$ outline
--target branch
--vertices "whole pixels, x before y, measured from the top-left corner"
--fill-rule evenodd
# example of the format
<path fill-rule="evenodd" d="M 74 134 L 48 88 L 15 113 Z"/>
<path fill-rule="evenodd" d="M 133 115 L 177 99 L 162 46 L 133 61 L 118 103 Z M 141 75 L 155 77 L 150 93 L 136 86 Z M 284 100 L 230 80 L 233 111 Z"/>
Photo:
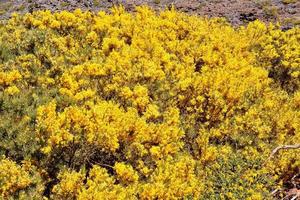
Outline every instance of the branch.
<path fill-rule="evenodd" d="M 272 158 L 279 150 L 286 149 L 299 149 L 300 148 L 300 144 L 296 144 L 294 145 L 282 145 L 275 148 L 272 152 L 269 158 Z"/>
<path fill-rule="evenodd" d="M 299 197 L 299 193 L 298 195 L 296 195 L 290 200 L 295 200 Z"/>
<path fill-rule="evenodd" d="M 272 191 L 271 194 L 272 195 L 274 196 L 276 193 L 280 191 L 280 189 L 276 189 Z"/>

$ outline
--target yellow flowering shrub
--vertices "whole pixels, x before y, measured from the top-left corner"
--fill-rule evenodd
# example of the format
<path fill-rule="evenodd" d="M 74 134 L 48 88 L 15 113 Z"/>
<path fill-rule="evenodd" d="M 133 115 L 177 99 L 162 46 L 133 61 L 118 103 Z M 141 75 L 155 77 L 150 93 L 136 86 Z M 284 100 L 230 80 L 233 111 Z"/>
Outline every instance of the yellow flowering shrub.
<path fill-rule="evenodd" d="M 84 174 L 72 171 L 63 171 L 58 175 L 58 179 L 60 180 L 59 184 L 55 185 L 53 188 L 53 197 L 51 198 L 58 199 L 73 199 L 77 197 L 83 185 L 83 181 L 85 178 Z"/>
<path fill-rule="evenodd" d="M 123 163 L 116 163 L 114 169 L 115 167 L 117 177 L 120 182 L 124 184 L 127 184 L 137 182 L 139 177 L 138 176 L 138 175 L 134 170 L 131 165 L 127 165 Z"/>
<path fill-rule="evenodd" d="M 30 197 L 33 198 L 40 198 L 43 191 L 42 183 L 40 182 L 39 178 L 36 173 L 34 167 L 32 167 L 30 163 L 24 161 L 24 162 L 21 166 L 10 160 L 3 157 L 0 161 L 0 191 L 1 199 L 14 199 L 12 198 L 25 199 Z M 36 187 L 33 191 L 33 187 Z"/>
<path fill-rule="evenodd" d="M 280 30 L 280 26 L 256 21 L 242 27 L 233 27 L 223 19 L 217 18 L 210 19 L 187 15 L 171 9 L 156 13 L 148 7 L 137 7 L 134 13 L 127 13 L 123 7 L 114 7 L 109 14 L 104 12 L 94 13 L 79 10 L 58 12 L 42 11 L 12 16 L 10 20 L 0 22 L 0 153 L 6 157 L 0 164 L 0 191 L 3 198 L 26 198 L 28 194 L 34 194 L 36 198 L 63 199 L 247 199 L 273 199 L 271 192 L 278 188 L 284 191 L 287 184 L 300 170 L 299 149 L 281 150 L 270 158 L 272 150 L 281 145 L 300 144 L 300 29 L 295 27 L 287 31 Z M 30 167 L 23 165 L 23 161 L 30 162 Z"/>
<path fill-rule="evenodd" d="M 140 199 L 179 199 L 183 197 L 190 198 L 199 199 L 202 192 L 203 194 L 203 184 L 201 174 L 196 167 L 198 162 L 194 160 L 189 156 L 185 155 L 179 155 L 174 158 L 169 157 L 164 160 L 159 161 L 157 167 L 149 179 L 149 182 L 140 185 L 141 190 L 140 195 Z"/>
<path fill-rule="evenodd" d="M 1 195 L 2 197 L 7 196 L 10 194 L 14 194 L 16 191 L 21 190 L 29 186 L 31 182 L 29 175 L 26 171 L 23 171 L 21 167 L 17 165 L 13 162 L 9 160 L 1 160 L 1 165 L 0 163 L 1 171 Z"/>

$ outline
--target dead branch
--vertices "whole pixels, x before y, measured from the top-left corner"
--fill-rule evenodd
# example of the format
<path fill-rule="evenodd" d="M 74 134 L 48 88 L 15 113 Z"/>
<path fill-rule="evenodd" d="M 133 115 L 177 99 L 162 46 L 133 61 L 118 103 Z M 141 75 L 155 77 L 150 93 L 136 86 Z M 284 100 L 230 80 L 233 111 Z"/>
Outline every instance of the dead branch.
<path fill-rule="evenodd" d="M 272 191 L 271 194 L 272 195 L 274 196 L 276 193 L 280 191 L 280 189 L 276 189 Z"/>
<path fill-rule="evenodd" d="M 296 195 L 290 200 L 296 200 L 299 196 L 300 195 Z"/>
<path fill-rule="evenodd" d="M 300 144 L 297 144 L 293 145 L 282 145 L 275 148 L 272 152 L 270 156 L 271 159 L 278 151 L 279 151 L 283 149 L 299 149 L 300 148 Z"/>

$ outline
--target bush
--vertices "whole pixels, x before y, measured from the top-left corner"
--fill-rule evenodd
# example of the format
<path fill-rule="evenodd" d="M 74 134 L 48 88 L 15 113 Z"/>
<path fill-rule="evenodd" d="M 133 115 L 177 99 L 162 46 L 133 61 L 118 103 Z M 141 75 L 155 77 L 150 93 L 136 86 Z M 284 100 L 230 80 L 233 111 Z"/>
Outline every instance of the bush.
<path fill-rule="evenodd" d="M 24 178 L 24 183 L 13 182 L 8 193 L 6 183 L 0 182 L 0 190 L 7 198 L 20 198 L 19 193 L 30 187 L 34 193 L 52 199 L 252 199 L 271 199 L 271 191 L 284 186 L 299 171 L 300 163 L 298 158 L 299 150 L 281 151 L 272 159 L 268 159 L 273 149 L 279 145 L 300 143 L 300 100 L 299 96 L 300 76 L 300 29 L 296 27 L 287 31 L 281 31 L 278 25 L 266 25 L 256 20 L 245 27 L 234 28 L 223 19 L 215 18 L 209 19 L 186 15 L 172 9 L 157 13 L 146 7 L 137 7 L 135 13 L 128 13 L 121 7 L 115 7 L 110 14 L 100 12 L 96 14 L 82 11 L 52 13 L 48 11 L 40 11 L 21 16 L 15 15 L 0 28 L 0 119 L 0 152 L 8 158 L 3 161 L 12 166 L 6 169 L 10 174 L 15 167 L 19 178 Z M 26 161 L 31 163 L 33 171 L 27 172 L 21 163 Z M 30 173 L 41 179 L 36 183 Z"/>

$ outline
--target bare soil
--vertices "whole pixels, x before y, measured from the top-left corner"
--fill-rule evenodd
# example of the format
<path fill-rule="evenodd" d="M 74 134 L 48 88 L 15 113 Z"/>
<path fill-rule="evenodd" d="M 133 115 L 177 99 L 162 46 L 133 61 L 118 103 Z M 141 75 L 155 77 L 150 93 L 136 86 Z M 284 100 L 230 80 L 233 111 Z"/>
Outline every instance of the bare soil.
<path fill-rule="evenodd" d="M 36 11 L 34 10 L 48 9 L 52 11 L 69 10 L 73 10 L 77 8 L 84 10 L 98 11 L 101 10 L 109 11 L 109 8 L 115 5 L 121 4 L 129 11 L 133 11 L 136 5 L 148 5 L 157 11 L 169 8 L 172 4 L 180 11 L 201 16 L 216 17 L 225 17 L 228 21 L 234 25 L 242 25 L 254 20 L 259 19 L 265 22 L 273 22 L 278 21 L 282 23 L 284 28 L 288 29 L 293 26 L 300 26 L 300 0 L 0 0 L 0 19 L 6 19 L 10 17 L 11 13 L 16 12 L 23 13 Z"/>

